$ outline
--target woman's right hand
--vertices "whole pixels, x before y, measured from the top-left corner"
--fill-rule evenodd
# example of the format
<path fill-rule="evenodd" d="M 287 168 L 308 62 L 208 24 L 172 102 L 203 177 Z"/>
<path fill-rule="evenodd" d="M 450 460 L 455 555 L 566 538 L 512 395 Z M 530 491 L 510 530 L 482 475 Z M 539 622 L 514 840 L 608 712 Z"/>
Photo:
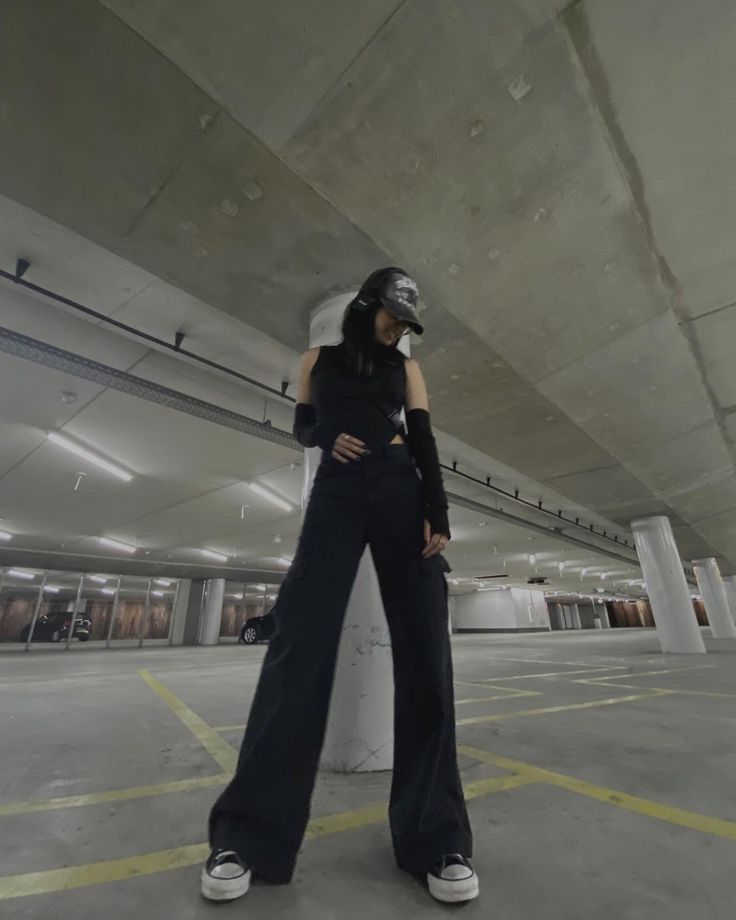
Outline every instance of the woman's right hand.
<path fill-rule="evenodd" d="M 365 443 L 359 439 L 345 433 L 341 433 L 335 440 L 331 454 L 334 458 L 343 463 L 347 463 L 351 460 L 357 460 L 361 459 L 363 455 L 370 453 L 370 450 L 365 447 Z"/>

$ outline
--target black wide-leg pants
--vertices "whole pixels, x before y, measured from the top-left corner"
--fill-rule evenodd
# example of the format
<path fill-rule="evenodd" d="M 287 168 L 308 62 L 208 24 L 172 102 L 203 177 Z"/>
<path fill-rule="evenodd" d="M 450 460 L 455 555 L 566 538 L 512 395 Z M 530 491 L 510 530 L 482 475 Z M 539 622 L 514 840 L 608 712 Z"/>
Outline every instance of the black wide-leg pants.
<path fill-rule="evenodd" d="M 265 656 L 242 743 L 235 776 L 214 804 L 209 821 L 210 844 L 237 851 L 260 878 L 275 882 L 290 882 L 310 815 L 310 805 L 325 733 L 340 635 L 351 590 L 366 543 L 370 546 L 391 638 L 394 676 L 394 762 L 388 815 L 397 866 L 422 875 L 438 855 L 454 852 L 472 857 L 472 836 L 457 764 L 452 663 L 448 630 L 447 589 L 444 574 L 450 566 L 440 553 L 422 560 L 424 512 L 420 500 L 420 481 L 406 444 L 398 443 L 379 448 L 362 459 L 343 464 L 324 451 L 314 481 L 295 555 L 279 594 L 275 612 L 276 627 Z"/>

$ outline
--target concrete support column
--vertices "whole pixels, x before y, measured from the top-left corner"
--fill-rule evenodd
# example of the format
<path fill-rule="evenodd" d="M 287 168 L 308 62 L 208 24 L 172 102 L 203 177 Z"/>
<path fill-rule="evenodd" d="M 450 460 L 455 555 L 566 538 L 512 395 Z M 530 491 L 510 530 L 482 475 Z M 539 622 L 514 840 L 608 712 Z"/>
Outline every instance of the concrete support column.
<path fill-rule="evenodd" d="M 654 516 L 649 518 L 632 521 L 631 525 L 649 597 L 651 601 L 658 636 L 663 653 L 705 653 L 705 646 L 699 630 L 683 569 L 669 520 L 666 516 Z"/>
<path fill-rule="evenodd" d="M 216 578 L 206 580 L 205 595 L 200 624 L 199 639 L 199 645 L 218 645 L 219 638 L 225 589 L 225 578 Z"/>
<path fill-rule="evenodd" d="M 607 608 L 605 602 L 601 601 L 599 605 L 595 607 L 595 610 L 600 622 L 601 629 L 611 629 Z"/>
<path fill-rule="evenodd" d="M 582 630 L 582 623 L 580 615 L 579 605 L 575 603 L 571 605 L 571 609 L 573 621 L 574 628 L 578 630 Z"/>
<path fill-rule="evenodd" d="M 182 644 L 186 646 L 193 646 L 197 644 L 199 635 L 200 625 L 200 618 L 204 597 L 204 593 L 205 583 L 204 579 L 191 579 L 182 638 Z"/>
<path fill-rule="evenodd" d="M 736 623 L 736 575 L 732 575 L 730 576 L 725 576 L 723 580 L 732 615 Z"/>
<path fill-rule="evenodd" d="M 391 769 L 393 762 L 393 673 L 390 638 L 372 556 L 367 546 L 358 569 L 346 612 L 338 654 L 331 704 L 320 763 L 323 769 L 344 772 L 365 772 Z M 309 347 L 334 344 L 341 340 L 340 325 L 347 305 L 355 294 L 342 294 L 330 298 L 313 311 L 310 322 Z M 302 507 L 305 512 L 321 453 L 319 448 L 305 449 L 305 472 Z M 400 341 L 401 350 L 408 355 L 408 336 Z"/>
<path fill-rule="evenodd" d="M 736 638 L 736 628 L 727 597 L 725 588 L 716 559 L 712 557 L 693 561 L 693 566 L 708 618 L 712 636 L 716 638 Z"/>
<path fill-rule="evenodd" d="M 172 611 L 172 623 L 170 633 L 170 645 L 183 645 L 190 594 L 192 586 L 192 579 L 179 579 L 175 600 Z"/>

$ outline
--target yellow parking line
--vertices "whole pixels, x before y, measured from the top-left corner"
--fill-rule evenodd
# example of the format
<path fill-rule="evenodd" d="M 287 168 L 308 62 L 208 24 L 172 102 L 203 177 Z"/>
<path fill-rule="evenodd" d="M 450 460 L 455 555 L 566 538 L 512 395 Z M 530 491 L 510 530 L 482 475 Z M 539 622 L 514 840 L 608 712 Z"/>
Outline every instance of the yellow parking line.
<path fill-rule="evenodd" d="M 4 804 L 0 804 L 0 816 L 29 813 L 123 801 L 212 787 L 225 784 L 231 778 L 227 773 L 202 778 L 188 779 L 153 785 L 136 787 L 72 796 L 59 797 L 43 800 L 31 800 Z"/>
<path fill-rule="evenodd" d="M 124 880 L 193 865 L 203 861 L 209 853 L 209 845 L 203 843 L 145 854 L 65 868 L 0 877 L 0 900 L 67 890 Z"/>
<path fill-rule="evenodd" d="M 516 718 L 579 710 L 613 705 L 641 700 L 669 694 L 670 691 L 659 691 L 653 690 L 646 693 L 566 705 L 527 710 L 519 710 L 462 719 L 456 721 L 457 726 L 464 725 L 500 721 Z"/>
<path fill-rule="evenodd" d="M 635 678 L 647 676 L 656 676 L 660 674 L 667 674 L 706 669 L 711 669 L 717 667 L 714 665 L 699 665 L 695 666 L 682 667 L 667 669 L 662 669 L 640 672 L 631 672 L 626 675 L 620 675 L 628 678 Z M 588 683 L 604 681 L 611 679 L 615 679 L 615 677 L 602 676 L 598 678 L 592 678 L 588 679 Z"/>
<path fill-rule="evenodd" d="M 465 784 L 463 788 L 465 800 L 505 791 L 538 782 L 538 780 L 530 775 L 526 771 L 522 773 L 515 772 L 506 776 L 489 778 Z"/>
<path fill-rule="evenodd" d="M 206 842 L 118 859 L 109 860 L 65 868 L 0 877 L 0 900 L 56 892 L 129 879 L 196 865 L 207 857 L 209 848 Z M 388 804 L 384 802 L 348 812 L 315 818 L 308 823 L 305 838 L 312 839 L 356 829 L 386 820 Z M 467 799 L 504 791 L 539 781 L 526 773 L 480 780 L 468 784 L 463 788 Z"/>
<path fill-rule="evenodd" d="M 488 701 L 511 700 L 522 697 L 537 696 L 544 695 L 539 691 L 519 690 L 514 688 L 494 687 L 485 683 L 481 684 L 471 684 L 475 687 L 480 686 L 484 688 L 503 690 L 502 694 L 498 695 L 470 698 L 463 698 L 454 700 L 456 705 L 484 702 Z M 232 725 L 213 726 L 213 731 L 220 733 L 234 731 L 241 731 L 245 729 L 245 724 L 236 724 Z M 465 683 L 460 681 L 455 683 Z"/>
<path fill-rule="evenodd" d="M 381 803 L 352 811 L 314 819 L 309 823 L 306 835 L 310 839 L 350 830 L 385 820 L 387 816 L 387 803 Z M 505 791 L 539 781 L 525 773 L 522 775 L 514 772 L 508 775 L 479 780 L 463 785 L 464 795 L 466 800 Z"/>
<path fill-rule="evenodd" d="M 513 695 L 503 694 L 490 696 L 471 698 L 455 699 L 455 705 L 469 704 L 482 702 L 504 700 L 512 700 L 516 699 L 520 696 L 525 696 L 528 694 L 524 693 L 525 694 L 511 694 Z M 533 693 L 534 696 L 542 694 Z"/>
<path fill-rule="evenodd" d="M 553 665 L 561 667 L 582 668 L 597 668 L 602 669 L 606 668 L 621 667 L 594 660 L 561 660 L 529 658 L 513 658 L 500 657 L 496 658 L 488 658 L 487 661 L 494 663 L 516 662 L 520 663 L 541 664 Z"/>
<path fill-rule="evenodd" d="M 569 791 L 665 822 L 727 839 L 736 840 L 736 822 L 719 819 L 655 802 L 647 799 L 597 785 L 465 745 L 458 745 L 458 752 L 501 768 L 514 771 L 520 775 L 569 790 Z"/>
<path fill-rule="evenodd" d="M 387 803 L 380 803 L 343 813 L 339 813 L 310 820 L 305 835 L 306 839 L 314 839 L 332 834 L 355 829 L 383 821 L 387 816 Z"/>
<path fill-rule="evenodd" d="M 564 677 L 577 674 L 598 673 L 604 671 L 608 672 L 616 670 L 626 670 L 628 666 L 612 666 L 610 667 L 602 667 L 590 668 L 572 671 L 561 671 L 541 673 L 534 673 L 522 675 L 514 675 L 506 677 L 501 676 L 485 679 L 481 679 L 481 683 L 493 682 L 496 683 L 514 680 L 523 680 L 552 677 Z"/>
<path fill-rule="evenodd" d="M 480 687 L 484 689 L 496 689 L 504 691 L 510 700 L 514 695 L 519 697 L 526 696 L 538 696 L 544 694 L 540 691 L 533 691 L 526 689 L 509 688 L 496 686 L 483 680 L 474 682 L 466 681 L 454 681 L 456 685 L 470 686 L 475 688 Z"/>
<path fill-rule="evenodd" d="M 507 694 L 508 698 L 527 696 L 537 696 L 544 695 L 543 691 L 534 691 L 517 687 L 498 686 L 495 682 L 484 681 L 479 685 L 487 689 L 493 689 L 501 691 Z"/>
<path fill-rule="evenodd" d="M 575 683 L 600 687 L 606 687 L 641 690 L 643 689 L 660 690 L 666 690 L 670 693 L 675 694 L 694 695 L 718 698 L 736 698 L 736 694 L 721 692 L 715 692 L 692 690 L 688 690 L 677 688 L 663 688 L 650 685 L 646 686 L 625 684 L 618 682 L 607 681 L 603 683 L 592 680 L 576 680 Z M 640 675 L 631 675 L 635 677 Z"/>
<path fill-rule="evenodd" d="M 158 681 L 146 670 L 139 670 L 139 674 L 146 682 L 167 704 L 174 713 L 186 726 L 205 749 L 224 771 L 231 773 L 235 770 L 237 759 L 237 751 L 228 743 L 217 732 Z"/>

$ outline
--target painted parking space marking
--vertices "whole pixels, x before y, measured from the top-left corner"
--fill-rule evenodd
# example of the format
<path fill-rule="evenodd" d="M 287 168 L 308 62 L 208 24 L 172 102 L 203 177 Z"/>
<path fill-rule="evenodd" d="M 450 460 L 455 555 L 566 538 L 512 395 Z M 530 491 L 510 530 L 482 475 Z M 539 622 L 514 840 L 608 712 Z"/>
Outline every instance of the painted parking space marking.
<path fill-rule="evenodd" d="M 637 672 L 633 671 L 625 675 L 619 675 L 627 679 L 650 676 L 657 676 L 661 674 L 669 674 L 699 670 L 712 669 L 716 668 L 716 665 L 704 664 L 706 665 L 700 665 L 644 671 Z M 617 676 L 603 676 L 586 679 L 585 683 L 605 682 L 603 681 L 617 679 Z"/>
<path fill-rule="evenodd" d="M 152 676 L 149 671 L 143 669 L 138 672 L 155 693 L 167 704 L 172 711 L 184 724 L 223 770 L 231 774 L 234 772 L 237 761 L 237 751 L 216 731 L 161 683 Z"/>
<path fill-rule="evenodd" d="M 201 864 L 209 855 L 209 844 L 199 843 L 118 859 L 114 859 L 64 868 L 0 877 L 0 900 L 57 892 L 126 880 Z M 355 810 L 311 819 L 306 830 L 305 839 L 313 839 L 358 829 L 385 821 L 387 817 L 388 802 L 383 802 Z M 479 780 L 464 785 L 464 794 L 468 800 L 506 791 L 538 782 L 532 775 L 515 771 L 510 775 Z"/>
<path fill-rule="evenodd" d="M 525 680 L 541 678 L 560 677 L 565 677 L 578 674 L 585 674 L 607 672 L 619 670 L 628 670 L 627 666 L 607 666 L 568 671 L 561 671 L 537 673 L 519 675 L 501 676 L 480 680 L 481 684 L 490 682 L 499 683 L 504 683 L 508 681 Z"/>
<path fill-rule="evenodd" d="M 485 683 L 475 683 L 460 681 L 455 681 L 456 684 L 461 684 L 478 688 L 500 690 L 500 694 L 490 696 L 455 699 L 455 706 L 460 705 L 484 702 L 504 700 L 544 695 L 538 691 L 523 690 L 516 688 L 508 688 L 500 686 L 495 686 Z M 239 731 L 243 731 L 246 727 L 244 723 L 237 724 L 214 726 L 213 730 L 220 733 Z"/>
<path fill-rule="evenodd" d="M 31 813 L 60 809 L 126 801 L 219 786 L 224 784 L 230 780 L 230 774 L 219 774 L 212 776 L 181 780 L 145 786 L 140 786 L 80 795 L 40 799 L 0 804 L 0 816 Z"/>
<path fill-rule="evenodd" d="M 736 840 L 736 823 L 698 814 L 604 787 L 463 744 L 459 744 L 457 752 L 509 772 L 505 776 L 487 778 L 464 784 L 464 793 L 467 800 L 535 784 L 547 784 L 655 819 L 723 838 Z M 205 842 L 160 851 L 65 868 L 0 877 L 0 899 L 42 894 L 119 881 L 195 865 L 206 859 L 209 849 Z M 149 673 L 142 670 L 141 675 L 204 747 L 228 772 L 215 776 L 79 796 L 70 796 L 43 801 L 19 803 L 4 806 L 9 814 L 44 810 L 164 794 L 218 785 L 227 781 L 235 763 L 236 751 L 211 727 Z M 315 818 L 309 822 L 305 837 L 313 839 L 356 829 L 387 820 L 386 802 L 347 812 Z M 458 721 L 458 725 L 562 712 L 637 701 L 682 692 L 676 690 L 636 687 L 647 692 L 604 700 L 496 714 Z M 515 692 L 499 698 L 513 699 L 530 691 Z M 245 726 L 227 726 L 218 730 L 241 729 Z M 608 680 L 612 681 L 625 675 L 609 675 Z M 596 686 L 608 686 L 596 679 Z M 639 676 L 627 673 L 626 678 Z"/>
<path fill-rule="evenodd" d="M 633 702 L 645 699 L 649 699 L 659 696 L 669 695 L 670 691 L 664 690 L 651 690 L 649 692 L 600 700 L 591 701 L 580 703 L 526 710 L 518 710 L 461 719 L 456 721 L 457 726 L 509 720 L 516 718 L 528 717 L 608 706 Z"/>
<path fill-rule="evenodd" d="M 541 768 L 500 755 L 460 743 L 458 752 L 486 763 L 529 777 L 614 806 L 668 823 L 727 839 L 736 841 L 736 822 L 715 818 L 664 804 L 601 786 L 563 774 Z"/>

